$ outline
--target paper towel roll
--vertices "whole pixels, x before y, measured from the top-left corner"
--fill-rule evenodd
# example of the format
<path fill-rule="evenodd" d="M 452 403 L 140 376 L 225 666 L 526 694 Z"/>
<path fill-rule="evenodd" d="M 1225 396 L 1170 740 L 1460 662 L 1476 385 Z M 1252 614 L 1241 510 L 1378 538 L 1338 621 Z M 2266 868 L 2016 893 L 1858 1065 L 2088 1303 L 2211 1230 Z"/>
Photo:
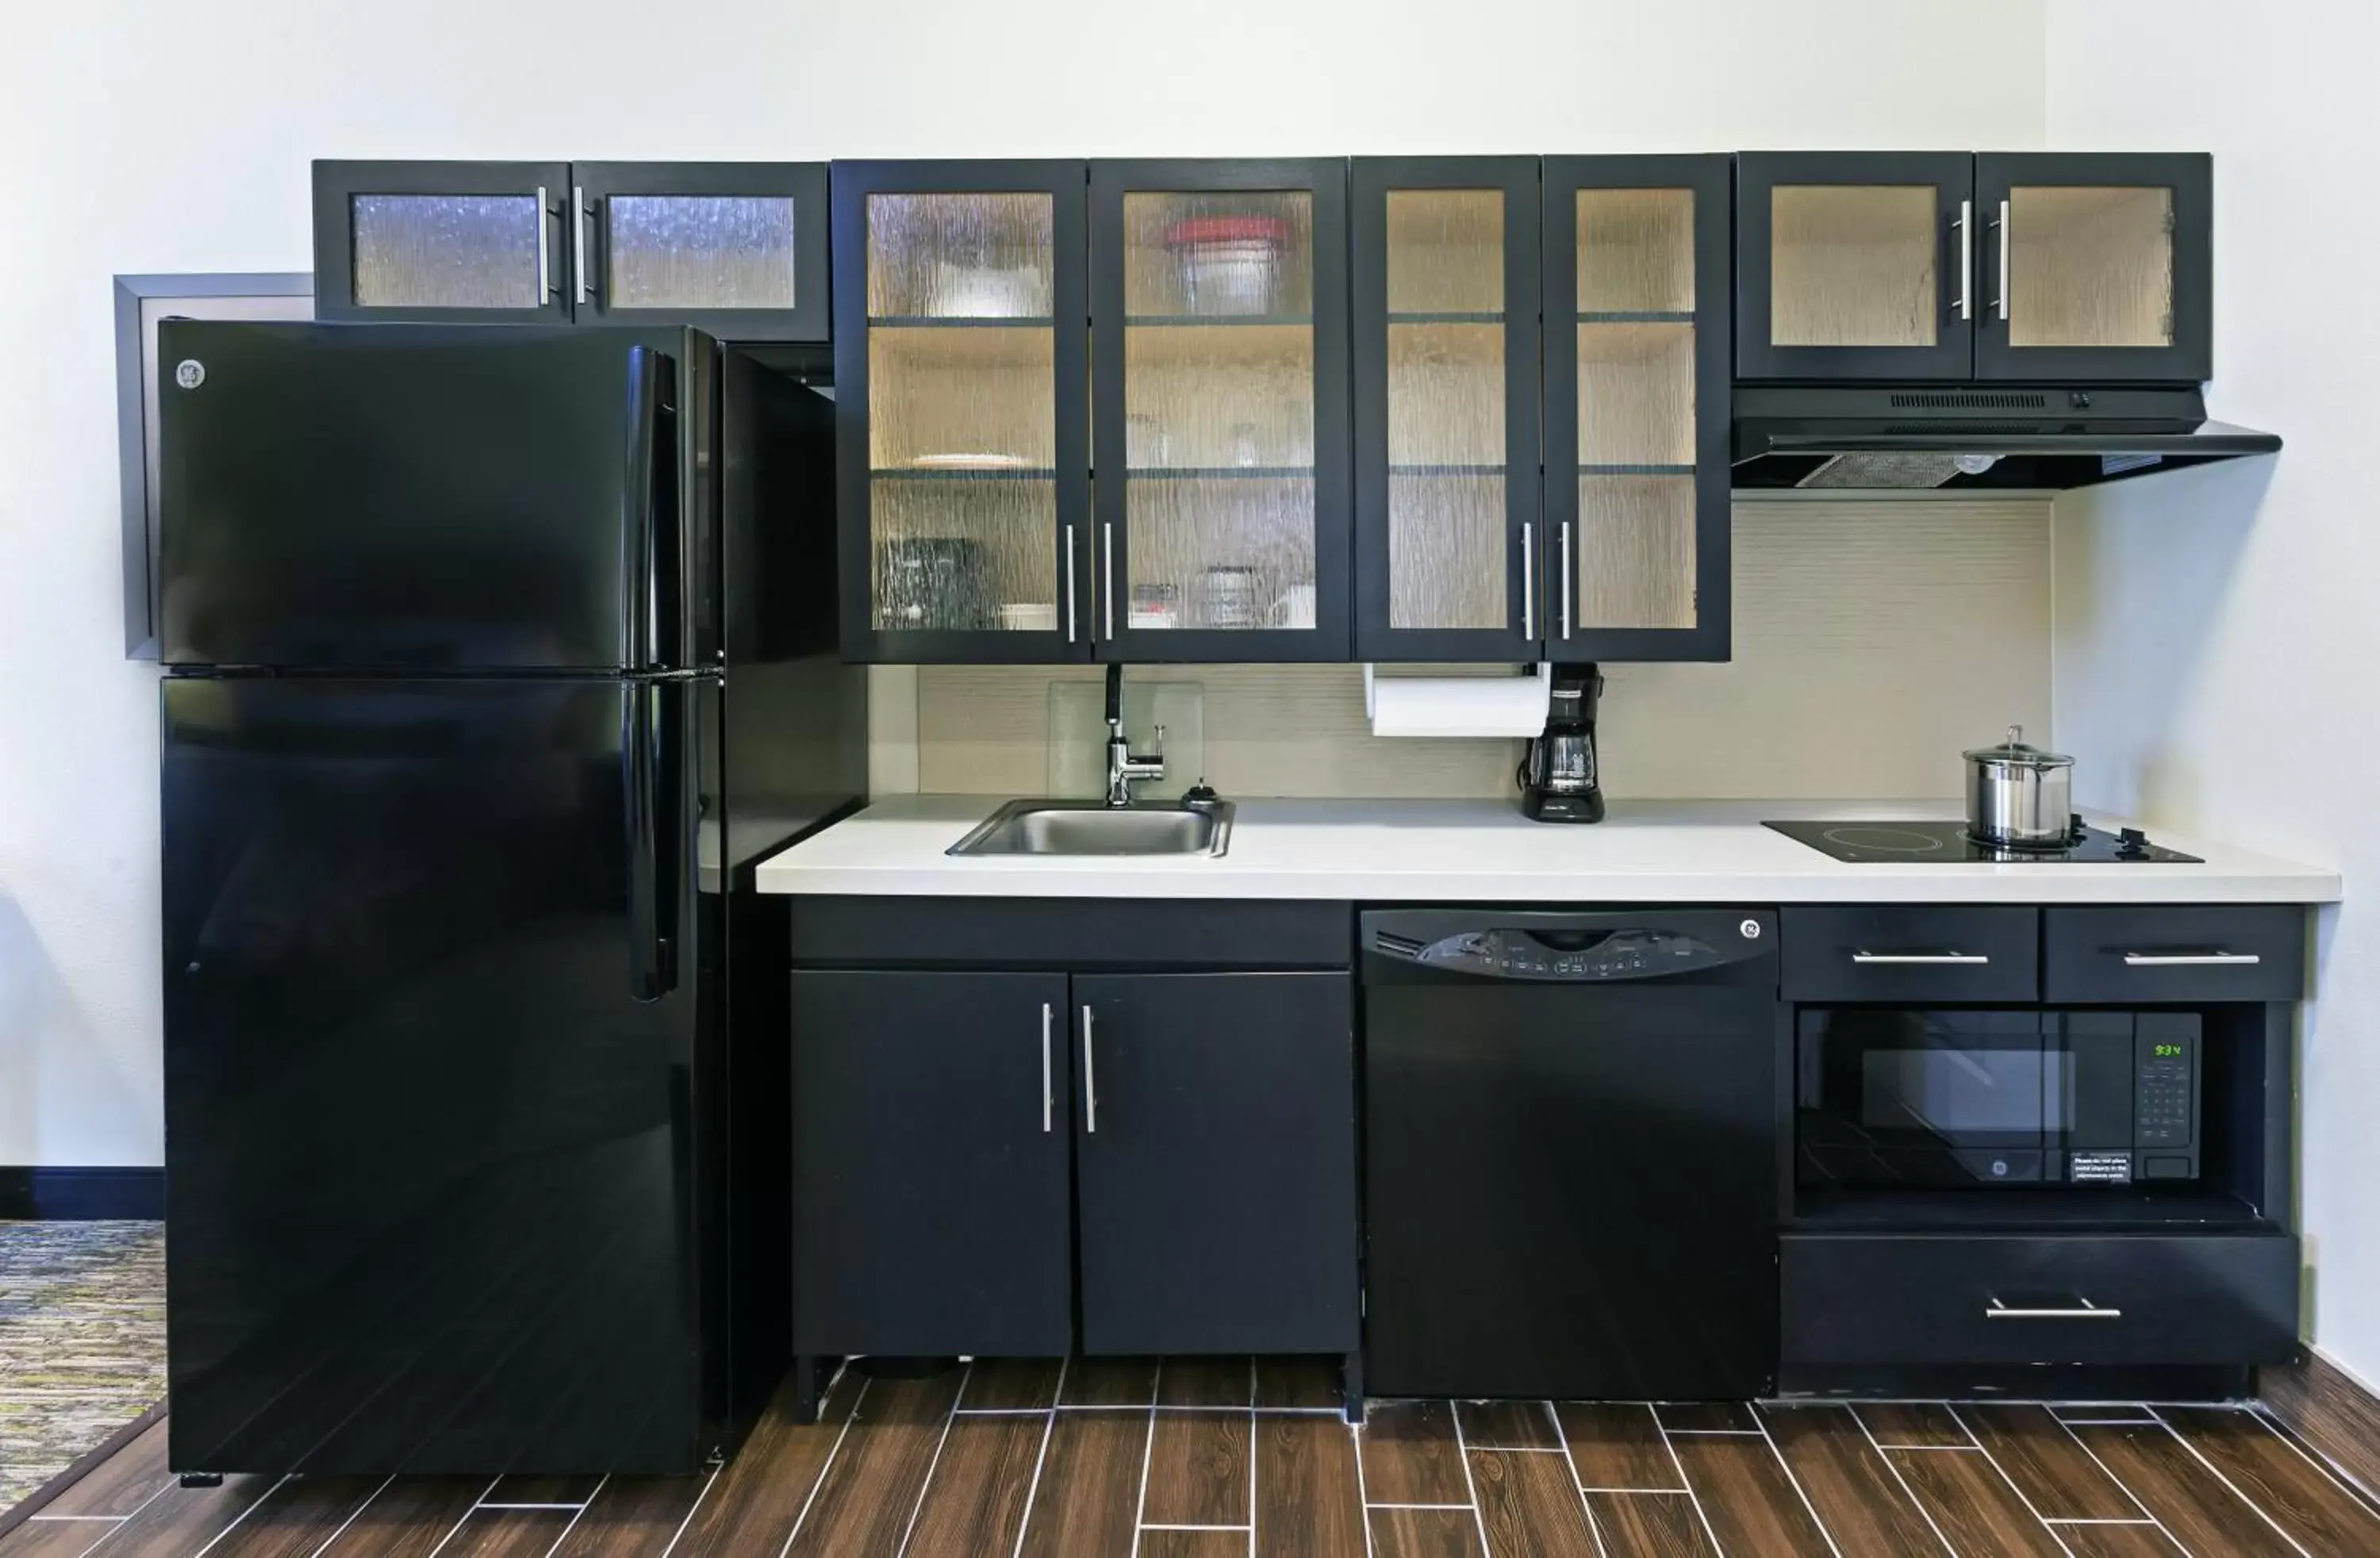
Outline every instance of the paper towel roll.
<path fill-rule="evenodd" d="M 1501 737 L 1539 736 L 1545 729 L 1549 705 L 1549 666 L 1541 663 L 1528 676 L 1465 677 L 1378 677 L 1373 664 L 1364 666 L 1366 711 L 1374 736 Z"/>

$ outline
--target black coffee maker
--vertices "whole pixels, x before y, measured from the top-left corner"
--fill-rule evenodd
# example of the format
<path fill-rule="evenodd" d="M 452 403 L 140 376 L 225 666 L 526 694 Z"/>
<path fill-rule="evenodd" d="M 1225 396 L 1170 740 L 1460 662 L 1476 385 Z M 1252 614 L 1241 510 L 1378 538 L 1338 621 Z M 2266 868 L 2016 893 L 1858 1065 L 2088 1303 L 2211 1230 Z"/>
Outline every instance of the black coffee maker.
<path fill-rule="evenodd" d="M 1594 823 L 1605 818 L 1605 804 L 1599 786 L 1595 732 L 1597 702 L 1604 682 L 1596 664 L 1555 664 L 1551 669 L 1550 706 L 1544 735 L 1531 740 L 1516 778 L 1522 792 L 1522 808 L 1525 815 L 1537 822 Z"/>

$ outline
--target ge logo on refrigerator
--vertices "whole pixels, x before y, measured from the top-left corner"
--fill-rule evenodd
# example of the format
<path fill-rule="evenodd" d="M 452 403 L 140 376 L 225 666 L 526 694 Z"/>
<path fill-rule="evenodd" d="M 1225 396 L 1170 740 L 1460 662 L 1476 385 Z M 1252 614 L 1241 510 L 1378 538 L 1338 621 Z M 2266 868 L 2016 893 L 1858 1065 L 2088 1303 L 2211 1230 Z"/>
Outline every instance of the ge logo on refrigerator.
<path fill-rule="evenodd" d="M 1746 940 L 1757 940 L 1761 934 L 1761 926 L 1758 920 L 1752 919 L 1746 919 L 1740 924 L 1740 933 Z"/>
<path fill-rule="evenodd" d="M 200 361 L 193 359 L 181 360 L 175 369 L 175 380 L 177 385 L 186 390 L 191 390 L 200 386 L 205 381 L 205 369 Z"/>

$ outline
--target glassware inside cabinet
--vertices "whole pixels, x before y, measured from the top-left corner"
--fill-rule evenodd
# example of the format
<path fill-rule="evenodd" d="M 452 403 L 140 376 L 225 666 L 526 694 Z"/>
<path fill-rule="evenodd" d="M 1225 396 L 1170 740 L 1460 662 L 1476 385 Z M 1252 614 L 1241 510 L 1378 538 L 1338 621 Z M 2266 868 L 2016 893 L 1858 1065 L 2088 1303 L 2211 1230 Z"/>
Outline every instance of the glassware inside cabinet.
<path fill-rule="evenodd" d="M 868 403 L 872 544 L 878 593 L 871 619 L 880 630 L 1050 632 L 1059 627 L 1055 450 L 1054 201 L 1047 193 L 879 194 L 868 200 Z"/>
<path fill-rule="evenodd" d="M 1130 191 L 1123 197 L 1125 492 L 1128 625 L 1138 630 L 1312 627 L 1316 603 L 1314 246 L 1312 196 L 1306 191 Z"/>

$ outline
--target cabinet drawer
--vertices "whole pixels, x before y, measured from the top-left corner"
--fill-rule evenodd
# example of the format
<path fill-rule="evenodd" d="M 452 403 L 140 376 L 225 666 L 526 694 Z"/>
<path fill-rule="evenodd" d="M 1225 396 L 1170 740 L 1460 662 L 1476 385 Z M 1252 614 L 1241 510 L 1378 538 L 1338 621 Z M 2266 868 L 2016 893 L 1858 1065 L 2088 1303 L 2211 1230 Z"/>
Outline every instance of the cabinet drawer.
<path fill-rule="evenodd" d="M 2038 911 L 2029 907 L 1984 906 L 1785 908 L 1781 916 L 1783 992 L 1791 1001 L 2031 1002 L 2038 995 Z"/>
<path fill-rule="evenodd" d="M 2046 997 L 2048 1001 L 2145 1003 L 2297 1000 L 2302 992 L 2307 911 L 2301 906 L 2174 906 L 2051 908 L 2045 911 Z"/>
<path fill-rule="evenodd" d="M 2296 1345 L 2298 1250 L 2294 1235 L 2273 1232 L 2228 1235 L 2122 1235 L 1993 1236 L 1953 1235 L 1787 1235 L 1781 1241 L 1782 1357 L 1801 1363 L 2245 1365 L 2283 1361 Z"/>

